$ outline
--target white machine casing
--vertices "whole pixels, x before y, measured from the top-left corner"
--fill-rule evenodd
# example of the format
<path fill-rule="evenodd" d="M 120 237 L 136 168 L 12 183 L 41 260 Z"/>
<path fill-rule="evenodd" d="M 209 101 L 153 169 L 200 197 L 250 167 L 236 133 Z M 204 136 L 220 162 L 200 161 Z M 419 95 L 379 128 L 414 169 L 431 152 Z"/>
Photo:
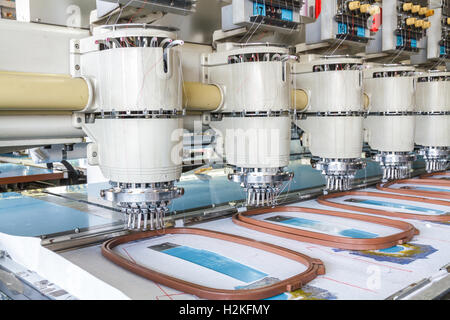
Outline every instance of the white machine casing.
<path fill-rule="evenodd" d="M 363 109 L 362 94 L 362 77 L 361 73 L 362 59 L 349 57 L 308 55 L 301 57 L 299 63 L 294 64 L 292 68 L 292 75 L 295 88 L 305 91 L 308 95 L 308 105 L 297 117 L 295 124 L 305 131 L 302 137 L 303 145 L 309 148 L 312 155 L 322 159 L 318 167 L 327 176 L 327 188 L 332 189 L 346 189 L 350 187 L 347 177 L 351 180 L 357 168 L 361 168 L 365 165 L 360 160 L 362 152 L 363 135 L 362 116 Z M 327 165 L 330 161 L 336 164 L 337 173 L 328 172 Z M 336 181 L 329 181 L 328 176 L 334 176 Z M 348 162 L 354 162 L 355 168 L 351 169 L 352 165 L 348 166 Z M 329 70 L 330 65 L 333 69 L 336 65 L 337 70 Z M 322 161 L 325 167 L 320 166 Z"/>
<path fill-rule="evenodd" d="M 278 179 L 289 179 L 292 175 L 282 172 L 282 168 L 289 164 L 291 124 L 289 113 L 290 107 L 291 89 L 289 77 L 289 51 L 282 47 L 259 45 L 245 45 L 230 43 L 218 44 L 217 52 L 203 56 L 203 82 L 215 85 L 223 92 L 223 103 L 212 113 L 218 121 L 211 121 L 210 124 L 223 139 L 224 157 L 229 165 L 233 165 L 236 175 L 228 177 L 236 182 L 240 182 L 244 188 L 276 188 Z"/>
<path fill-rule="evenodd" d="M 102 192 L 102 196 L 120 206 L 125 213 L 129 214 L 129 227 L 140 229 L 144 217 L 144 230 L 147 226 L 147 217 L 148 209 L 162 208 L 165 213 L 171 199 L 182 194 L 181 189 L 174 188 L 174 183 L 180 178 L 182 169 L 182 138 L 183 134 L 182 111 L 182 70 L 179 51 L 175 46 L 183 43 L 175 40 L 176 36 L 171 30 L 140 25 L 118 25 L 95 28 L 92 37 L 72 41 L 72 52 L 73 76 L 82 77 L 91 84 L 93 95 L 91 103 L 81 112 L 86 115 L 80 125 L 93 141 L 86 151 L 90 165 L 99 165 L 104 176 L 111 181 L 113 188 Z M 157 220 L 156 228 L 164 226 L 160 215 Z"/>
<path fill-rule="evenodd" d="M 182 120 L 178 118 L 151 119 L 152 111 L 177 113 L 182 111 L 182 100 L 181 65 L 177 49 L 168 49 L 167 72 L 164 72 L 163 47 L 129 47 L 100 50 L 97 42 L 110 38 L 132 37 L 136 36 L 159 37 L 175 39 L 175 34 L 163 30 L 149 29 L 124 28 L 117 31 L 110 31 L 106 28 L 100 27 L 93 36 L 79 41 L 80 52 L 73 59 L 79 59 L 80 73 L 75 75 L 84 77 L 94 85 L 94 100 L 83 112 L 88 113 L 114 114 L 118 117 L 96 119 L 92 124 L 88 121 L 81 126 L 98 146 L 98 157 L 88 154 L 91 164 L 99 164 L 105 177 L 115 182 L 126 183 L 142 183 L 172 181 L 178 179 L 181 174 L 181 158 L 171 153 L 180 142 L 182 135 Z M 135 112 L 140 112 L 145 116 L 141 118 L 126 119 Z M 149 115 L 145 119 L 146 111 Z M 119 113 L 125 116 L 120 118 Z"/>
<path fill-rule="evenodd" d="M 426 170 L 429 172 L 445 170 L 448 166 L 448 160 L 450 145 L 450 72 L 426 72 L 418 75 L 416 94 L 417 116 L 415 134 L 415 143 L 421 147 L 419 153 L 423 155 L 426 162 Z"/>
<path fill-rule="evenodd" d="M 364 72 L 364 92 L 367 97 L 368 103 L 367 109 L 368 115 L 364 121 L 365 139 L 371 148 L 377 152 L 374 158 L 382 166 L 384 179 L 397 179 L 406 177 L 410 173 L 412 161 L 416 159 L 414 155 L 415 105 L 415 67 L 398 65 L 385 65 L 369 64 Z"/>

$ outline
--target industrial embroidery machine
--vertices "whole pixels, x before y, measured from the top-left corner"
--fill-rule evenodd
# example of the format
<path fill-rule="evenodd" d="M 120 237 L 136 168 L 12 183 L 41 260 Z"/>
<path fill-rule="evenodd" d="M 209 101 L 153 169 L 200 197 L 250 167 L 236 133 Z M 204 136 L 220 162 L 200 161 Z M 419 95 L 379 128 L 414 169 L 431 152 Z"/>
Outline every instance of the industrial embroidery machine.
<path fill-rule="evenodd" d="M 48 0 L 15 0 L 15 6 L 1 0 L 0 39 L 5 43 L 0 50 L 0 153 L 26 151 L 30 158 L 24 166 L 63 163 L 68 174 L 75 174 L 68 161 L 78 160 L 87 181 L 71 179 L 69 185 L 19 191 L 6 189 L 0 195 L 0 296 L 9 299 L 426 299 L 445 297 L 450 287 L 448 274 L 450 221 L 448 169 L 450 141 L 450 78 L 448 52 L 449 1 L 368 0 L 364 1 L 250 0 L 106 0 L 88 1 L 66 0 L 53 7 Z M 5 155 L 0 161 L 13 162 Z"/>

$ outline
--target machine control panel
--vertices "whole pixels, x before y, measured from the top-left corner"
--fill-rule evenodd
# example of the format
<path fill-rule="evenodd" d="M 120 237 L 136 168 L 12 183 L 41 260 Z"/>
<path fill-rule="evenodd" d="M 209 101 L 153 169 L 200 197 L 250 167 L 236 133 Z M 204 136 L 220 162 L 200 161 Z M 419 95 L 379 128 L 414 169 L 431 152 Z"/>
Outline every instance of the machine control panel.
<path fill-rule="evenodd" d="M 313 19 L 306 15 L 308 11 L 303 0 L 294 0 L 290 1 L 280 0 L 272 0 L 268 1 L 262 0 L 233 0 L 232 4 L 222 8 L 222 29 L 225 31 L 235 29 L 241 27 L 249 27 L 257 25 L 262 29 L 275 30 L 281 32 L 288 32 L 297 31 L 301 23 L 311 22 Z"/>
<path fill-rule="evenodd" d="M 376 1 L 351 1 L 341 0 L 337 2 L 337 12 L 335 16 L 335 19 L 337 23 L 337 31 L 336 38 L 353 41 L 364 42 L 368 42 L 368 33 L 365 32 L 368 28 L 368 20 L 370 16 L 374 14 L 377 8 L 371 5 Z"/>
<path fill-rule="evenodd" d="M 413 1 L 409 0 L 401 0 L 397 2 L 397 23 L 395 33 L 396 49 L 412 52 L 419 52 L 419 41 L 426 35 L 426 31 L 432 23 L 427 19 L 434 14 L 434 10 L 428 8 L 428 0 L 417 0 Z"/>

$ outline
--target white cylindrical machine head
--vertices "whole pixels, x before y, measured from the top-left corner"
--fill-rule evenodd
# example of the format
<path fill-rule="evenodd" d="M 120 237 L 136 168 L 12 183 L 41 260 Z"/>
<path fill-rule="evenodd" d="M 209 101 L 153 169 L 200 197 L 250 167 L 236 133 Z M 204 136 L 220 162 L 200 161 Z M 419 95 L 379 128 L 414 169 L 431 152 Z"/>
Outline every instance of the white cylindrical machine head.
<path fill-rule="evenodd" d="M 414 152 L 415 106 L 415 70 L 413 66 L 368 64 L 364 72 L 364 92 L 367 98 L 367 117 L 364 121 L 365 138 L 372 150 L 376 152 L 374 159 L 379 162 L 383 170 L 383 179 L 400 179 L 409 175 L 412 163 L 415 158 Z"/>
<path fill-rule="evenodd" d="M 362 168 L 366 165 L 361 159 L 363 137 L 362 122 L 364 113 L 362 98 L 362 59 L 343 56 L 324 56 L 309 55 L 300 57 L 300 62 L 293 66 L 291 75 L 293 79 L 295 88 L 305 91 L 309 96 L 307 108 L 298 113 L 294 123 L 305 131 L 302 138 L 304 145 L 308 146 L 312 155 L 320 160 L 311 164 L 320 171 L 326 176 L 327 189 L 336 190 L 342 190 L 351 188 L 351 182 L 357 170 Z"/>
<path fill-rule="evenodd" d="M 224 139 L 224 156 L 227 162 L 234 170 L 233 174 L 228 175 L 230 180 L 240 183 L 247 192 L 247 204 L 252 205 L 272 204 L 281 184 L 292 178 L 292 174 L 282 170 L 289 164 L 290 144 L 290 119 L 289 114 L 291 93 L 289 77 L 289 59 L 293 58 L 286 48 L 261 45 L 225 43 L 219 45 L 217 51 L 204 57 L 204 73 L 206 82 L 220 87 L 224 95 L 223 104 L 212 113 L 212 120 L 210 124 Z"/>
<path fill-rule="evenodd" d="M 450 72 L 428 72 L 419 74 L 417 80 L 416 98 L 417 110 L 417 115 L 415 135 L 415 143 L 420 146 L 419 152 L 424 158 L 426 162 L 426 170 L 429 172 L 446 170 L 449 162 L 450 148 Z"/>
<path fill-rule="evenodd" d="M 182 84 L 180 56 L 176 46 L 184 43 L 175 37 L 174 33 L 166 28 L 152 28 L 140 25 L 102 26 L 94 30 L 93 36 L 79 41 L 79 57 L 80 75 L 94 83 L 94 102 L 84 110 L 86 120 L 82 127 L 94 142 L 88 149 L 88 157 L 91 163 L 99 165 L 104 176 L 110 180 L 112 185 L 111 189 L 102 191 L 103 197 L 116 203 L 129 218 L 128 223 L 130 228 L 163 228 L 163 216 L 170 201 L 182 194 L 182 190 L 175 187 L 174 183 L 180 178 L 182 162 Z"/>

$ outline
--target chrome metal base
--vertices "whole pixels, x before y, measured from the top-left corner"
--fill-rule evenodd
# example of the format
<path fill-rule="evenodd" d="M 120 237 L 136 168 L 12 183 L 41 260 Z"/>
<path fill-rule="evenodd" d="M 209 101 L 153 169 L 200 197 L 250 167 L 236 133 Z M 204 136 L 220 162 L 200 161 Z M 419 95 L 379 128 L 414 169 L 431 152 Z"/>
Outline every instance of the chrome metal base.
<path fill-rule="evenodd" d="M 383 171 L 383 176 L 382 180 L 384 181 L 396 179 L 400 179 L 407 178 L 411 171 L 412 163 L 416 158 L 415 154 L 408 152 L 380 152 L 374 156 L 374 161 L 378 162 Z"/>
<path fill-rule="evenodd" d="M 312 167 L 318 170 L 320 170 L 325 177 L 326 181 L 326 185 L 325 189 L 332 191 L 340 191 L 347 190 L 351 189 L 353 180 L 357 170 L 365 168 L 366 164 L 364 161 L 358 158 L 346 159 L 333 159 L 323 158 L 316 162 L 311 162 Z"/>
<path fill-rule="evenodd" d="M 426 170 L 428 173 L 441 171 L 445 171 L 448 167 L 449 164 L 450 148 L 446 147 L 423 147 L 419 150 L 419 154 L 423 156 L 426 164 Z"/>
<path fill-rule="evenodd" d="M 169 212 L 168 206 L 170 201 L 181 196 L 184 192 L 184 188 L 179 188 L 174 185 L 175 181 L 161 183 L 143 184 L 117 183 L 111 181 L 112 188 L 105 190 L 101 190 L 100 196 L 104 199 L 110 201 L 116 204 L 127 217 L 127 228 L 131 230 L 148 230 L 161 229 L 165 227 L 164 218 L 165 214 Z"/>
<path fill-rule="evenodd" d="M 228 175 L 228 179 L 241 185 L 247 193 L 246 202 L 247 206 L 271 206 L 276 204 L 277 197 L 282 190 L 280 188 L 283 183 L 292 179 L 294 174 L 290 172 L 283 171 L 282 168 L 235 168 L 233 173 Z"/>

